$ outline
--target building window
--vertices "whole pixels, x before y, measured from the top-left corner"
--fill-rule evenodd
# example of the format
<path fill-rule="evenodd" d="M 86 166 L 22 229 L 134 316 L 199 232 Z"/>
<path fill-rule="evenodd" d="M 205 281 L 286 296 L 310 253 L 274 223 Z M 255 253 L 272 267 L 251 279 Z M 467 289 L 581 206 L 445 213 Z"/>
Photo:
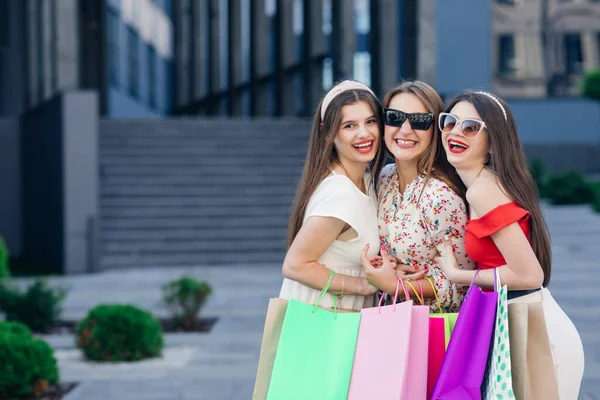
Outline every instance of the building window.
<path fill-rule="evenodd" d="M 157 74 L 157 58 L 155 49 L 151 45 L 147 45 L 147 52 L 148 74 L 149 98 L 149 104 L 151 108 L 156 108 L 157 104 L 156 94 Z"/>
<path fill-rule="evenodd" d="M 119 22 L 119 18 L 112 9 L 108 8 L 107 14 L 108 40 L 108 53 L 109 75 L 109 81 L 112 86 L 116 87 L 120 87 L 119 70 L 119 35 L 120 29 Z"/>
<path fill-rule="evenodd" d="M 127 29 L 127 40 L 128 46 L 127 50 L 128 58 L 128 85 L 129 93 L 134 97 L 139 97 L 139 77 L 140 73 L 139 52 L 139 38 L 137 33 L 129 26 Z"/>
<path fill-rule="evenodd" d="M 512 75 L 515 73 L 516 67 L 515 50 L 514 37 L 511 35 L 501 35 L 498 39 L 498 61 L 497 70 L 500 75 Z"/>
<path fill-rule="evenodd" d="M 583 70 L 583 56 L 581 38 L 581 34 L 565 34 L 563 44 L 564 44 L 565 72 L 568 74 L 580 74 Z"/>
<path fill-rule="evenodd" d="M 9 8 L 8 1 L 0 1 L 0 47 L 9 45 L 9 32 L 10 30 L 8 14 L 9 14 Z"/>
<path fill-rule="evenodd" d="M 515 5 L 515 0 L 496 0 L 496 2 L 500 4 L 511 5 Z"/>

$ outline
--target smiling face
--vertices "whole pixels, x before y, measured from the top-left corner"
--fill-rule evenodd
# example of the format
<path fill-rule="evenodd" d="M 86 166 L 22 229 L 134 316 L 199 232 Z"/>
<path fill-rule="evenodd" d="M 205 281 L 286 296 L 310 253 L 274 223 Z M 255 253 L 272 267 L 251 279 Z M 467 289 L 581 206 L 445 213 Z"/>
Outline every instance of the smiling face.
<path fill-rule="evenodd" d="M 394 157 L 397 162 L 412 162 L 417 163 L 430 146 L 432 141 L 434 125 L 432 125 L 426 130 L 419 130 L 413 129 L 408 119 L 399 127 L 385 125 L 385 143 L 389 151 Z M 392 98 L 387 108 L 389 108 L 401 111 L 407 113 L 429 113 L 425 106 L 416 95 L 409 93 L 399 93 Z"/>
<path fill-rule="evenodd" d="M 369 104 L 363 101 L 359 101 L 352 104 L 344 105 L 341 111 L 342 116 L 342 120 L 334 141 L 334 145 L 340 161 L 343 165 L 354 164 L 367 164 L 375 158 L 379 145 L 379 126 L 374 112 L 371 108 Z"/>
<path fill-rule="evenodd" d="M 471 103 L 466 101 L 461 101 L 450 110 L 450 114 L 458 119 L 457 122 L 453 117 L 449 117 L 446 124 L 443 115 L 440 119 L 442 134 L 442 141 L 448 160 L 454 167 L 458 169 L 482 167 L 486 163 L 490 150 L 488 130 L 477 125 L 477 121 L 483 122 L 481 117 Z"/>

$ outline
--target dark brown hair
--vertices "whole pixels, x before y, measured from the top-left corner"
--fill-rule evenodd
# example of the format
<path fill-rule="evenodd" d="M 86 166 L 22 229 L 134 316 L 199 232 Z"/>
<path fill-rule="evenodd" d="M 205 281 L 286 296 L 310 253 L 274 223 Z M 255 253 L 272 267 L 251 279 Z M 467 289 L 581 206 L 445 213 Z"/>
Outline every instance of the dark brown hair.
<path fill-rule="evenodd" d="M 321 110 L 322 100 L 318 105 L 314 119 L 305 163 L 302 175 L 292 208 L 289 224 L 287 242 L 288 249 L 301 228 L 308 203 L 319 184 L 331 173 L 331 167 L 336 163 L 341 163 L 334 145 L 334 141 L 341 125 L 343 116 L 342 109 L 345 105 L 350 105 L 362 101 L 368 104 L 372 110 L 377 122 L 379 133 L 379 143 L 375 157 L 369 164 L 368 168 L 371 178 L 371 184 L 376 184 L 377 177 L 381 169 L 385 155 L 382 149 L 383 135 L 383 121 L 381 105 L 376 97 L 369 91 L 362 89 L 351 89 L 337 95 L 328 106 L 323 120 L 321 120 Z"/>
<path fill-rule="evenodd" d="M 449 112 L 458 103 L 464 101 L 471 103 L 486 124 L 490 147 L 490 153 L 485 164 L 488 169 L 494 172 L 498 179 L 502 189 L 508 197 L 530 213 L 530 234 L 529 241 L 544 273 L 543 286 L 549 285 L 551 274 L 551 249 L 548 229 L 542 213 L 536 185 L 527 166 L 524 152 L 518 136 L 516 124 L 512 113 L 505 101 L 494 95 L 506 112 L 506 119 L 500 106 L 492 99 L 486 95 L 472 91 L 464 91 L 456 96 L 445 109 Z"/>
<path fill-rule="evenodd" d="M 437 121 L 444 107 L 443 101 L 437 92 L 429 85 L 421 81 L 406 81 L 388 92 L 384 98 L 383 105 L 388 108 L 394 96 L 404 93 L 414 94 L 422 103 L 427 111 L 435 115 L 435 119 L 432 125 L 433 137 L 429 147 L 419 161 L 417 166 L 417 170 L 420 175 L 425 175 L 424 190 L 430 177 L 433 177 L 444 182 L 467 203 L 466 198 L 466 187 L 458 175 L 454 167 L 449 163 L 442 144 L 442 140 Z"/>

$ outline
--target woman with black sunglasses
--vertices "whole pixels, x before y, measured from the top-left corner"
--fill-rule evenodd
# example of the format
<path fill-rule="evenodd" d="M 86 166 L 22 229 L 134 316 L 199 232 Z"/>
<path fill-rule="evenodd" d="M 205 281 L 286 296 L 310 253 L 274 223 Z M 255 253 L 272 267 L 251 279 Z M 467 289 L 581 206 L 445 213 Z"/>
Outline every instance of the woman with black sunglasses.
<path fill-rule="evenodd" d="M 467 197 L 470 210 L 470 219 L 467 225 L 466 245 L 469 254 L 478 265 L 480 272 L 475 280 L 476 285 L 486 288 L 494 288 L 494 268 L 498 269 L 501 283 L 508 286 L 508 303 L 541 304 L 551 347 L 560 400 L 577 400 L 584 371 L 584 354 L 581 339 L 573 323 L 553 298 L 547 288 L 551 274 L 551 250 L 549 236 L 540 205 L 535 184 L 528 169 L 518 135 L 515 120 L 508 105 L 495 95 L 485 92 L 466 91 L 454 98 L 439 120 L 445 152 L 467 188 Z M 436 261 L 451 281 L 463 285 L 469 285 L 474 277 L 475 272 L 460 270 L 449 243 Z M 540 393 L 550 385 L 551 380 L 532 382 L 525 382 L 534 393 Z M 541 343 L 529 343 L 530 348 L 542 348 Z M 518 371 L 526 371 L 526 366 L 519 366 Z M 513 373 L 513 380 L 522 375 Z"/>
<path fill-rule="evenodd" d="M 363 263 L 369 283 L 388 294 L 395 293 L 396 277 L 403 279 L 416 290 L 412 292 L 416 300 L 422 289 L 425 304 L 429 305 L 432 311 L 437 311 L 440 305 L 444 312 L 458 312 L 466 290 L 450 282 L 433 260 L 444 245 L 443 240 L 446 235 L 452 238 L 460 268 L 472 269 L 476 266 L 466 255 L 464 240 L 467 211 L 465 205 L 465 188 L 455 171 L 448 162 L 442 146 L 436 118 L 443 109 L 443 103 L 437 92 L 424 82 L 414 81 L 404 83 L 387 93 L 384 99 L 385 145 L 395 162 L 384 167 L 379 177 L 377 186 L 379 230 L 381 242 L 381 256 L 367 258 L 367 247 L 363 253 Z"/>

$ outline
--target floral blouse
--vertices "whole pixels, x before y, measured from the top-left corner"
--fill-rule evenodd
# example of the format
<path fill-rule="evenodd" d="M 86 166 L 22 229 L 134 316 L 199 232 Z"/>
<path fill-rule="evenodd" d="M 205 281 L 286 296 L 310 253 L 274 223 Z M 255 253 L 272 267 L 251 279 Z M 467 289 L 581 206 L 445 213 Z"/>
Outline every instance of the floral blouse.
<path fill-rule="evenodd" d="M 388 253 L 394 255 L 400 263 L 414 266 L 415 271 L 428 267 L 426 276 L 432 280 L 436 288 L 443 312 L 458 312 L 461 304 L 468 288 L 450 283 L 433 260 L 444 247 L 443 241 L 446 234 L 450 237 L 459 267 L 465 269 L 473 269 L 477 266 L 467 255 L 465 249 L 465 229 L 467 221 L 467 213 L 464 201 L 443 181 L 430 177 L 425 186 L 425 176 L 419 176 L 405 188 L 404 194 L 400 194 L 398 176 L 395 164 L 389 164 L 383 168 L 378 181 L 378 224 L 381 243 Z M 429 305 L 432 312 L 439 311 L 435 299 L 426 299 L 425 304 Z M 423 284 L 430 285 L 424 279 Z"/>

